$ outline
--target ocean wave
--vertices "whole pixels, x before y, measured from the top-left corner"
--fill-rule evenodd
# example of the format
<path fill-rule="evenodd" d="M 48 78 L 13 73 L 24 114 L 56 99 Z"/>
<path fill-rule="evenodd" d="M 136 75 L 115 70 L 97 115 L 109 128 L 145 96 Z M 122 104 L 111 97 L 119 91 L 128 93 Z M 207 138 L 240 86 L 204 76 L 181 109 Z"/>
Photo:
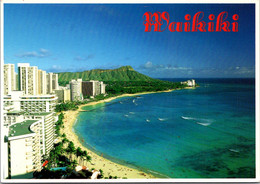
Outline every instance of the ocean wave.
<path fill-rule="evenodd" d="M 77 123 L 78 119 L 76 118 L 75 122 L 74 120 L 74 125 Z"/>
<path fill-rule="evenodd" d="M 170 177 L 164 174 L 162 174 L 158 172 L 150 170 L 146 170 L 151 173 L 152 173 L 163 176 L 169 178 L 170 178 Z"/>
<path fill-rule="evenodd" d="M 229 149 L 229 151 L 238 153 L 239 151 L 240 150 L 233 149 Z"/>
<path fill-rule="evenodd" d="M 166 121 L 168 119 L 166 118 L 158 118 L 159 121 Z"/>
<path fill-rule="evenodd" d="M 210 123 L 205 123 L 197 122 L 197 124 L 204 126 L 208 126 L 212 124 Z"/>
<path fill-rule="evenodd" d="M 189 117 L 181 116 L 182 119 L 189 120 L 198 121 L 200 123 L 207 124 L 205 123 L 210 124 L 215 120 L 202 118 Z"/>
<path fill-rule="evenodd" d="M 196 118 L 189 117 L 181 116 L 181 118 L 187 120 L 192 120 Z"/>

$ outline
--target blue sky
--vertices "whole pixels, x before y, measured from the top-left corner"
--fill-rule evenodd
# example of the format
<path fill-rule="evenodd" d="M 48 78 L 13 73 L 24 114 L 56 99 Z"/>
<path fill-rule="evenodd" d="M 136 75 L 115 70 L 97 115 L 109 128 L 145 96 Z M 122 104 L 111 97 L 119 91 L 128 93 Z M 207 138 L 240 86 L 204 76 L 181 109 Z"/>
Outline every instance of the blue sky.
<path fill-rule="evenodd" d="M 99 68 L 104 69 L 115 68 L 126 65 L 131 65 L 135 70 L 152 77 L 244 77 L 255 77 L 255 6 L 248 4 L 207 4 L 170 4 L 166 5 L 154 4 L 83 4 L 4 4 L 4 63 L 20 63 L 27 62 L 49 72 L 70 72 L 81 71 Z M 184 17 L 187 13 L 192 16 L 199 11 L 204 11 L 204 21 L 208 22 L 208 16 L 213 13 L 216 17 L 222 11 L 228 11 L 228 20 L 233 23 L 232 14 L 239 14 L 239 32 L 171 32 L 167 29 L 163 32 L 144 32 L 143 14 L 149 11 L 153 13 L 167 11 L 170 16 L 170 22 L 185 22 Z"/>

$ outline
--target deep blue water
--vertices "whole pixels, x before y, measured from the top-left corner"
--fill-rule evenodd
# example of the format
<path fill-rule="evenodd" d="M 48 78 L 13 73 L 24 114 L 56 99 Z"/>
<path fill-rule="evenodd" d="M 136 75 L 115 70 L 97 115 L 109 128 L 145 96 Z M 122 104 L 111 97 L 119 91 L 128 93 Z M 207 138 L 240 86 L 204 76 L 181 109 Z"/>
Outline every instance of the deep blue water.
<path fill-rule="evenodd" d="M 195 80 L 201 86 L 195 89 L 176 90 L 168 93 L 159 93 L 143 95 L 136 97 L 126 97 L 117 99 L 113 101 L 85 108 L 89 112 L 81 112 L 78 118 L 78 121 L 74 128 L 76 132 L 85 142 L 89 143 L 86 146 L 103 155 L 118 162 L 137 167 L 153 173 L 160 173 L 160 177 L 181 178 L 255 178 L 255 86 L 254 79 L 197 79 Z M 165 80 L 182 81 L 185 79 L 163 79 Z"/>

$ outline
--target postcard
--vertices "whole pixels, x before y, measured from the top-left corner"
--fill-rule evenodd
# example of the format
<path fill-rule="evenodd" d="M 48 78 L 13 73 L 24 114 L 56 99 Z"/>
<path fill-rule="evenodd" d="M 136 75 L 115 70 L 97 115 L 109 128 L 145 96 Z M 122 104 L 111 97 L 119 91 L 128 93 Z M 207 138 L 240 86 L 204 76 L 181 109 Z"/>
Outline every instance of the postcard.
<path fill-rule="evenodd" d="M 163 2 L 66 2 L 24 1 L 5 1 L 1 3 L 2 9 L 1 105 L 1 181 L 6 182 L 56 182 L 61 180 L 65 182 L 128 181 L 153 182 L 218 181 L 259 181 L 259 93 L 259 1 L 248 2 L 181 2 L 177 1 Z"/>

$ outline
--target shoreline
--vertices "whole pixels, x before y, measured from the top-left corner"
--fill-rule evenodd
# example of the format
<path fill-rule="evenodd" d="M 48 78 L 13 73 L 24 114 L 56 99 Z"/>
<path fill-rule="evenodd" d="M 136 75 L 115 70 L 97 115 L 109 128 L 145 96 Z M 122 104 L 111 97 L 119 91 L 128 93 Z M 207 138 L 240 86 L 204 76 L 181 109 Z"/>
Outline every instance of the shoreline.
<path fill-rule="evenodd" d="M 99 155 L 93 151 L 82 144 L 80 140 L 78 135 L 74 132 L 73 127 L 77 121 L 77 115 L 78 117 L 80 111 L 84 111 L 83 107 L 95 105 L 112 101 L 113 100 L 124 97 L 128 97 L 148 94 L 159 93 L 170 92 L 174 90 L 178 90 L 179 89 L 173 89 L 173 90 L 169 90 L 154 92 L 146 92 L 130 94 L 124 94 L 99 101 L 91 102 L 87 104 L 80 105 L 78 109 L 74 111 L 72 110 L 68 111 L 64 111 L 64 128 L 61 129 L 61 132 L 66 134 L 67 138 L 74 143 L 75 147 L 79 147 L 83 150 L 87 151 L 88 155 L 90 155 L 92 159 L 91 162 L 85 163 L 87 162 L 84 162 L 86 166 L 90 169 L 92 168 L 99 169 L 97 170 L 102 169 L 104 178 L 107 177 L 112 176 L 116 176 L 121 179 L 127 178 L 128 179 L 152 179 L 159 178 L 154 175 L 150 173 L 140 170 L 124 165 L 114 162 L 103 157 L 103 154 Z"/>
<path fill-rule="evenodd" d="M 97 101 L 91 102 L 87 104 L 80 105 L 78 110 L 83 110 L 84 112 L 84 109 L 82 109 L 83 107 L 95 105 L 102 103 L 110 102 L 110 101 L 120 98 L 124 97 L 128 97 L 142 95 L 148 94 L 159 93 L 163 93 L 170 92 L 175 90 L 179 90 L 177 89 L 172 89 L 174 90 L 169 90 L 154 92 L 145 92 L 130 94 L 124 94 L 117 96 L 108 98 L 108 99 L 101 100 Z"/>

